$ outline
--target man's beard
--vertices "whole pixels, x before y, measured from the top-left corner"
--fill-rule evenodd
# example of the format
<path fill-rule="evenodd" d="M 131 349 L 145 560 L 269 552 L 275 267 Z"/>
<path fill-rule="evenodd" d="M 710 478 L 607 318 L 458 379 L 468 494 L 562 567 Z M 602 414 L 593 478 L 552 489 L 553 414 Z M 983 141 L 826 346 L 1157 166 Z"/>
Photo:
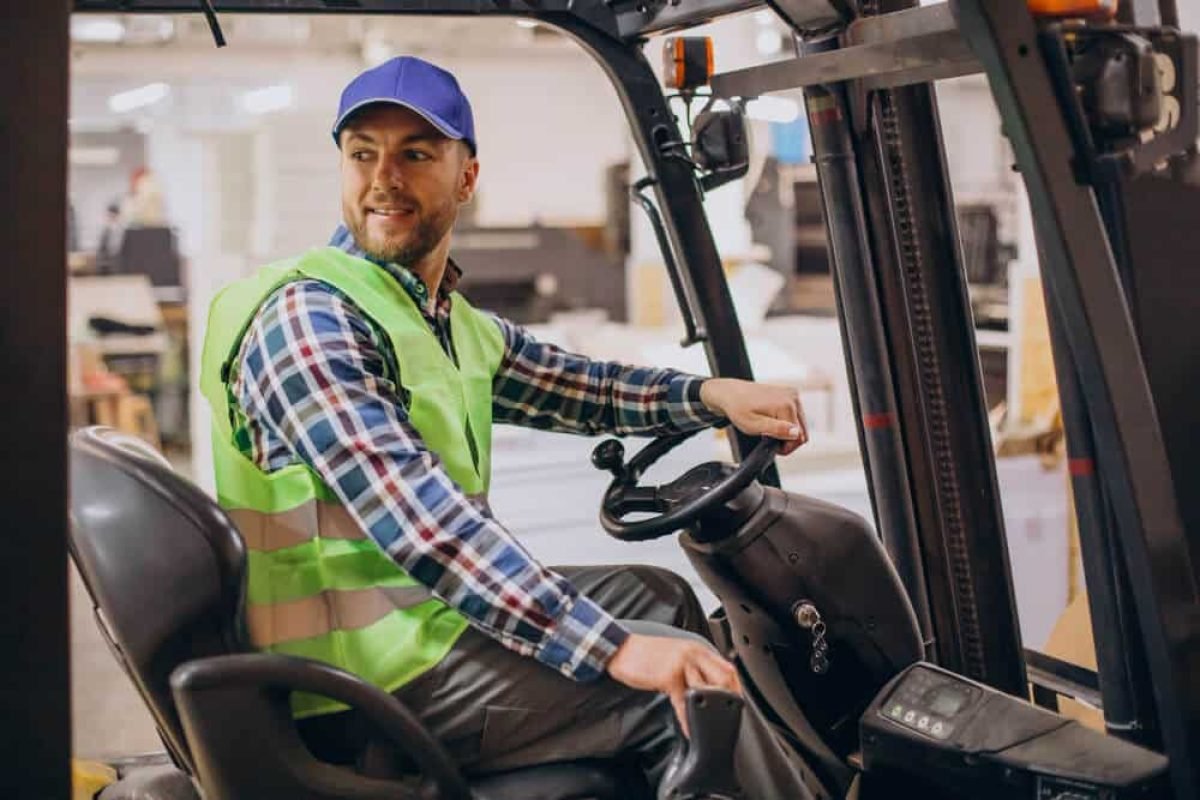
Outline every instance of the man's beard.
<path fill-rule="evenodd" d="M 417 221 L 404 243 L 397 246 L 377 245 L 370 240 L 367 226 L 369 215 L 364 216 L 350 226 L 352 235 L 359 246 L 371 259 L 386 263 L 394 263 L 407 267 L 417 264 L 436 248 L 454 224 L 456 210 L 453 203 L 449 201 L 427 215 L 416 209 Z"/>

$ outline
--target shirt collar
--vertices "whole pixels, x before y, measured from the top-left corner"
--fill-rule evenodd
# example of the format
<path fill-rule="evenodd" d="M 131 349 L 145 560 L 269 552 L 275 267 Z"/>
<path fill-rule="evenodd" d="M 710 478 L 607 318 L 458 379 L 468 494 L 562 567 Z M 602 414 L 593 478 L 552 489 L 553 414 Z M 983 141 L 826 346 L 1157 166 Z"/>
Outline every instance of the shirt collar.
<path fill-rule="evenodd" d="M 385 262 L 369 256 L 357 243 L 352 234 L 344 224 L 339 224 L 328 244 L 345 252 L 350 255 L 367 260 L 380 266 L 396 279 L 422 309 L 427 308 L 428 296 L 428 288 L 420 278 L 408 268 L 393 262 Z M 462 269 L 450 258 L 438 292 L 439 307 L 449 303 L 451 293 L 455 291 L 462 275 Z"/>

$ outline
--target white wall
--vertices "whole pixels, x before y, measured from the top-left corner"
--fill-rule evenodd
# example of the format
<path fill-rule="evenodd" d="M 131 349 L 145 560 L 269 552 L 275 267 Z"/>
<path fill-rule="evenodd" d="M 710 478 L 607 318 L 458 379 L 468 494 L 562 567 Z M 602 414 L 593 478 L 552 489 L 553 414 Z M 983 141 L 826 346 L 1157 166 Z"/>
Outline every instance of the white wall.
<path fill-rule="evenodd" d="M 1200 0 L 1177 0 L 1180 23 L 1182 30 L 1193 33 L 1200 32 Z"/>
<path fill-rule="evenodd" d="M 614 89 L 598 65 L 580 50 L 569 55 L 523 60 L 448 58 L 441 62 L 456 74 L 473 103 L 481 164 L 477 214 L 480 225 L 523 225 L 538 220 L 548 224 L 558 222 L 602 222 L 606 214 L 603 178 L 604 167 L 629 158 L 625 117 Z"/>

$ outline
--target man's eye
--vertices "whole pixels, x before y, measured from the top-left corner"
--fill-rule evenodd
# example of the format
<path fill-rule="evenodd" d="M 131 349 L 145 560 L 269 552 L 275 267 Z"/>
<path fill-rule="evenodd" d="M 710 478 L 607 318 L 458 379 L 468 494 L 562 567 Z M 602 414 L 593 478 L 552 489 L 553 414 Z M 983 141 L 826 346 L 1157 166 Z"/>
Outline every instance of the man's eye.
<path fill-rule="evenodd" d="M 405 156 L 408 160 L 415 161 L 425 161 L 429 160 L 431 156 L 424 151 L 412 149 L 405 151 Z"/>
<path fill-rule="evenodd" d="M 364 161 L 368 159 L 371 155 L 370 151 L 362 150 L 356 150 L 351 153 L 351 159 L 358 161 Z"/>

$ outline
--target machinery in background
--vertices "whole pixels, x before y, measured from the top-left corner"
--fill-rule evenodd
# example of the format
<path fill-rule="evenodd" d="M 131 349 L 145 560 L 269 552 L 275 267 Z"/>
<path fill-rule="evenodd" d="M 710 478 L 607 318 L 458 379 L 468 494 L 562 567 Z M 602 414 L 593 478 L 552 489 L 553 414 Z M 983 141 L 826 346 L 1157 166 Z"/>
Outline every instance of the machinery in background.
<path fill-rule="evenodd" d="M 462 287 L 477 305 L 522 324 L 545 323 L 555 312 L 587 308 L 601 308 L 615 321 L 626 320 L 626 283 L 624 257 L 607 249 L 604 240 L 606 229 L 602 227 L 569 228 L 534 225 L 530 227 L 462 227 L 455 230 L 452 256 L 463 270 Z"/>

